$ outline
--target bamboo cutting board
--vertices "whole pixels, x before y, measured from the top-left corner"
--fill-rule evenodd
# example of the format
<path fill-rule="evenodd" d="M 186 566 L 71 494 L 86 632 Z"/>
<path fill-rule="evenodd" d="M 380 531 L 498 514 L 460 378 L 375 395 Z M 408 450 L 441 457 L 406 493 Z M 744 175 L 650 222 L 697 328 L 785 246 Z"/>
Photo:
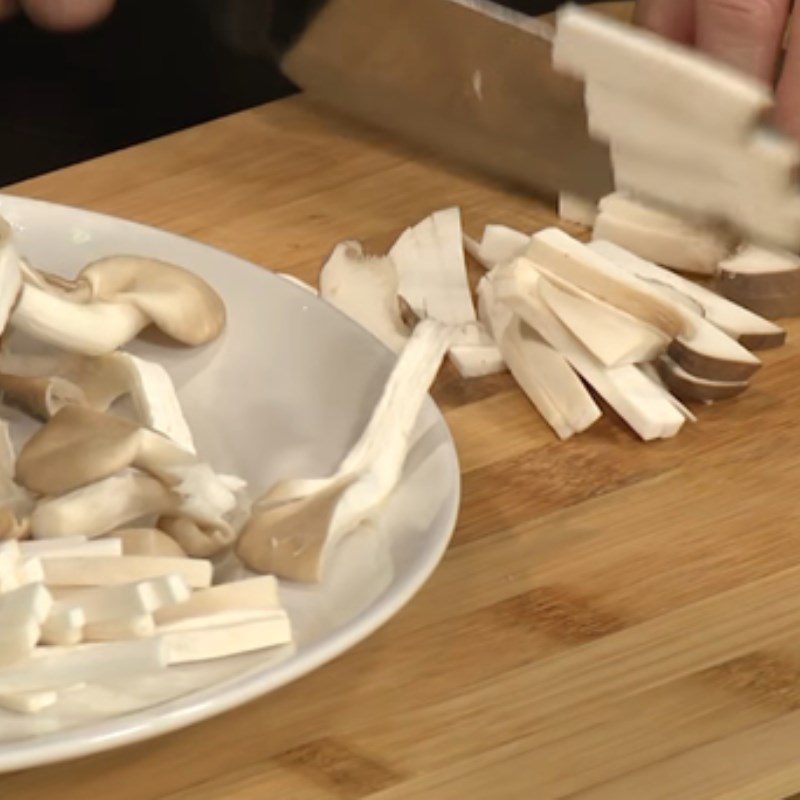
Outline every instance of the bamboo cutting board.
<path fill-rule="evenodd" d="M 356 649 L 308 678 L 234 712 L 162 739 L 70 764 L 0 777 L 0 798 L 77 800 L 110 794 L 116 800 L 286 799 L 297 800 L 551 800 L 772 800 L 800 791 L 800 364 L 795 322 L 789 346 L 769 354 L 752 390 L 737 400 L 698 410 L 700 421 L 673 441 L 644 445 L 611 415 L 571 443 L 559 443 L 507 376 L 463 383 L 447 368 L 434 389 L 457 441 L 463 469 L 464 503 L 453 545 L 430 583 L 402 614 Z M 490 220 L 532 231 L 555 221 L 551 209 L 311 109 L 304 100 L 292 98 L 12 187 L 12 191 L 128 217 L 194 237 L 311 282 L 334 242 L 356 236 L 382 249 L 406 226 L 439 207 L 459 204 L 473 236 Z"/>

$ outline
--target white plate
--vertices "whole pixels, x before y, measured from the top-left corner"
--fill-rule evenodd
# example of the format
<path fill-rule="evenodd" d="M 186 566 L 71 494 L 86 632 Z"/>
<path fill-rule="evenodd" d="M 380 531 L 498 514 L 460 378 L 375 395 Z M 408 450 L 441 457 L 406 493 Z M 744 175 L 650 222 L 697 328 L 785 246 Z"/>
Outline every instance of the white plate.
<path fill-rule="evenodd" d="M 229 327 L 221 340 L 202 350 L 168 349 L 137 341 L 130 350 L 165 363 L 175 380 L 201 454 L 220 471 L 244 476 L 258 492 L 280 477 L 320 476 L 330 472 L 364 425 L 394 360 L 390 354 L 366 333 L 312 295 L 265 270 L 199 243 L 140 225 L 76 209 L 0 195 L 0 213 L 11 222 L 21 251 L 36 265 L 68 276 L 100 256 L 126 252 L 160 257 L 198 272 L 220 292 L 229 312 Z M 396 613 L 422 585 L 441 558 L 454 527 L 459 499 L 459 469 L 452 441 L 441 415 L 430 400 L 425 406 L 400 485 L 378 520 L 377 529 L 355 532 L 334 554 L 324 584 L 315 587 L 282 584 L 282 595 L 293 622 L 297 642 L 293 651 L 253 654 L 142 677 L 119 694 L 108 689 L 77 690 L 58 709 L 30 719 L 0 711 L 0 772 L 81 756 L 160 735 L 223 712 L 296 679 L 353 647 Z"/>

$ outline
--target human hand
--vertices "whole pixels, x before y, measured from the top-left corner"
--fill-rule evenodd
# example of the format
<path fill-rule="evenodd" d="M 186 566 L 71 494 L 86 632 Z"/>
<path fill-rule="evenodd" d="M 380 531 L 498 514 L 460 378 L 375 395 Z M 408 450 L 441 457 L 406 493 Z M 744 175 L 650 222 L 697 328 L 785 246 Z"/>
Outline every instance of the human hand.
<path fill-rule="evenodd" d="M 59 31 L 73 31 L 88 27 L 104 19 L 112 11 L 116 0 L 0 0 L 0 20 L 7 19 L 22 11 L 36 24 L 44 28 Z"/>
<path fill-rule="evenodd" d="M 774 121 L 780 127 L 800 140 L 800 15 L 795 15 L 794 24 L 790 25 L 792 0 L 638 0 L 636 11 L 636 22 L 669 38 L 695 46 L 714 57 L 746 72 L 772 85 L 777 83 L 777 104 Z M 787 52 L 779 75 L 784 39 L 789 28 Z"/>

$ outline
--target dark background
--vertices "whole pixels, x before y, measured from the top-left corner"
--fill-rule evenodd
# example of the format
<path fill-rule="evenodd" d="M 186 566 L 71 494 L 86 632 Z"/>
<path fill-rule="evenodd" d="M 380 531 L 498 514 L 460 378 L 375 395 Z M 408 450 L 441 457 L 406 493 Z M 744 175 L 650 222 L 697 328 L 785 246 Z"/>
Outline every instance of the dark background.
<path fill-rule="evenodd" d="M 0 186 L 293 93 L 294 87 L 282 77 L 271 59 L 247 54 L 234 47 L 224 33 L 228 16 L 236 8 L 258 14 L 266 0 L 121 0 L 113 16 L 92 31 L 69 35 L 45 33 L 20 18 L 0 26 Z M 557 3 L 540 0 L 510 0 L 503 5 L 534 13 L 551 10 Z M 289 16 L 301 13 L 302 1 L 284 0 Z"/>

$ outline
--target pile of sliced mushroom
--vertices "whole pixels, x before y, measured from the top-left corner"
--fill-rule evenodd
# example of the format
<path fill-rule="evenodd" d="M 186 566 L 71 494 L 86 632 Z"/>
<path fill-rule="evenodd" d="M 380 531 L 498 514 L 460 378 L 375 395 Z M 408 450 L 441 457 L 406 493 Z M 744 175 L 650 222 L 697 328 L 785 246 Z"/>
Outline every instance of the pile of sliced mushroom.
<path fill-rule="evenodd" d="M 507 369 L 559 438 L 566 439 L 591 427 L 603 415 L 594 397 L 599 396 L 645 441 L 674 437 L 695 415 L 684 403 L 699 401 L 707 404 L 744 393 L 762 363 L 752 351 L 782 346 L 787 335 L 777 324 L 730 300 L 733 289 L 721 293 L 666 266 L 717 276 L 743 294 L 753 290 L 755 273 L 768 275 L 767 296 L 776 286 L 786 291 L 785 305 L 795 301 L 795 271 L 800 270 L 800 259 L 749 245 L 733 256 L 734 241 L 715 227 L 705 227 L 617 193 L 595 207 L 575 196 L 562 198 L 559 210 L 569 224 L 594 228 L 594 239 L 589 245 L 554 227 L 529 235 L 497 223 L 487 225 L 480 241 L 462 234 L 462 249 L 487 271 L 476 288 L 477 312 L 467 306 L 468 275 L 462 254 L 456 256 L 450 238 L 437 238 L 442 211 L 406 231 L 387 255 L 364 259 L 358 242 L 340 246 L 322 269 L 319 293 L 385 341 L 390 319 L 396 323 L 403 300 L 407 300 L 418 314 L 456 325 L 449 356 L 464 377 L 478 377 Z M 480 343 L 487 354 L 482 367 L 473 359 L 468 370 L 460 369 L 457 344 L 472 320 L 477 318 Z M 372 302 L 367 311 L 360 302 L 378 279 L 369 273 L 370 265 L 380 265 L 381 302 Z M 354 255 L 346 277 L 342 270 L 343 246 Z M 419 256 L 410 278 L 401 277 L 411 263 L 411 252 Z M 422 244 L 413 249 L 415 231 L 422 231 Z M 329 291 L 333 273 L 338 276 L 335 293 Z M 445 231 L 462 227 L 451 220 Z M 477 351 L 478 337 L 470 346 Z M 411 297 L 403 297 L 404 285 Z"/>
<path fill-rule="evenodd" d="M 17 713 L 38 713 L 55 705 L 64 694 L 89 684 L 120 680 L 177 665 L 292 644 L 289 616 L 281 605 L 275 576 L 264 576 L 213 586 L 213 558 L 229 552 L 249 511 L 248 488 L 238 477 L 218 474 L 198 454 L 169 374 L 162 366 L 120 350 L 151 324 L 182 346 L 198 346 L 215 340 L 225 328 L 225 306 L 215 291 L 197 276 L 178 266 L 147 258 L 116 256 L 87 265 L 72 282 L 34 269 L 17 254 L 9 225 L 0 220 L 0 390 L 4 403 L 43 423 L 15 454 L 8 421 L 0 419 L 0 709 Z"/>

